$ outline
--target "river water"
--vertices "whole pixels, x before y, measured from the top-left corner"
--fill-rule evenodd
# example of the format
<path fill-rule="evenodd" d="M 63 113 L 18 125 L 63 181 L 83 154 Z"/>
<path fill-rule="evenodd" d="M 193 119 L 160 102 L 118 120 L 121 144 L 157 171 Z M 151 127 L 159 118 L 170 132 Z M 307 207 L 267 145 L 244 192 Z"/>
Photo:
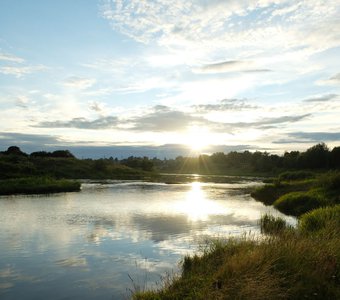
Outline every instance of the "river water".
<path fill-rule="evenodd" d="M 195 182 L 184 184 L 164 184 L 133 181 L 111 181 L 103 183 L 83 183 L 81 192 L 39 196 L 35 195 L 4 196 L 0 197 L 0 299 L 86 299 L 128 299 L 134 289 L 158 287 L 162 276 L 172 275 L 178 271 L 178 264 L 183 255 L 192 254 L 207 238 L 259 233 L 258 221 L 262 214 L 269 212 L 275 215 L 283 216 L 273 209 L 253 200 L 248 193 L 249 188 L 260 183 L 252 181 L 241 181 L 236 183 L 220 184 Z M 294 219 L 285 217 L 290 223 L 294 223 Z"/>

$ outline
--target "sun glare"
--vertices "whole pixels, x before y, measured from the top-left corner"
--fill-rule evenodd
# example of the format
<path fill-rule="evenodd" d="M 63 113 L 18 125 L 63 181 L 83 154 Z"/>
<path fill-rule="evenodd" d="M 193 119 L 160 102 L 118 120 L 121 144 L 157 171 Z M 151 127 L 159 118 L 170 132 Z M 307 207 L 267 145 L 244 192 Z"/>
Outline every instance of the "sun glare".
<path fill-rule="evenodd" d="M 202 127 L 194 126 L 188 130 L 188 131 L 185 136 L 185 144 L 186 144 L 195 152 L 199 152 L 205 149 L 210 144 L 209 141 L 209 133 L 207 129 Z"/>
<path fill-rule="evenodd" d="M 191 182 L 191 188 L 187 194 L 186 199 L 176 204 L 175 210 L 176 210 L 187 215 L 189 220 L 193 221 L 208 220 L 210 215 L 215 215 L 220 214 L 223 208 L 215 202 L 206 198 L 205 192 L 202 189 L 202 183 L 198 182 Z"/>

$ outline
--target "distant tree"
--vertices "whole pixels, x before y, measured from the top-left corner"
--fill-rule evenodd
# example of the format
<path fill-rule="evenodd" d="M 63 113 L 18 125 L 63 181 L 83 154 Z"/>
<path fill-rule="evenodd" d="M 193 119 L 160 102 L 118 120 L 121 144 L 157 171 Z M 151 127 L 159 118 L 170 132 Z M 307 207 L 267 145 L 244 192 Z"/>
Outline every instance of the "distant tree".
<path fill-rule="evenodd" d="M 104 172 L 107 171 L 107 165 L 104 159 L 99 159 L 94 161 L 94 169 L 100 172 Z"/>
<path fill-rule="evenodd" d="M 300 152 L 298 151 L 293 151 L 289 152 L 285 152 L 283 156 L 283 160 L 282 161 L 283 167 L 288 169 L 297 168 L 299 167 L 300 159 Z"/>
<path fill-rule="evenodd" d="M 333 168 L 340 168 L 340 147 L 334 147 L 330 154 L 330 167 Z"/>
<path fill-rule="evenodd" d="M 28 154 L 27 154 L 23 152 L 22 152 L 20 148 L 16 146 L 11 146 L 4 152 L 2 152 L 6 155 L 11 155 L 24 156 L 28 156 Z"/>
<path fill-rule="evenodd" d="M 329 165 L 330 153 L 328 148 L 325 143 L 319 143 L 306 150 L 306 152 L 302 153 L 302 161 L 303 167 L 315 169 L 316 168 L 327 168 Z"/>
<path fill-rule="evenodd" d="M 42 151 L 36 151 L 38 152 L 33 152 L 29 155 L 32 157 L 51 157 L 51 153 L 50 152 Z"/>
<path fill-rule="evenodd" d="M 53 152 L 52 151 L 51 157 L 62 158 L 75 158 L 75 156 L 68 150 L 57 150 Z"/>

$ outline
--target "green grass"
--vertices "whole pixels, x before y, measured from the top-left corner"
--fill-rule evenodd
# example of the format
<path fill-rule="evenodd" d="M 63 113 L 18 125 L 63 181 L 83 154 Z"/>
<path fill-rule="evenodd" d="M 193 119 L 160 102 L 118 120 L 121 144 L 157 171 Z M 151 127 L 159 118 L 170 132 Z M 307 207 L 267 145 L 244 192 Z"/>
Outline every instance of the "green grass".
<path fill-rule="evenodd" d="M 275 217 L 269 214 L 266 214 L 261 217 L 260 221 L 260 225 L 261 233 L 268 234 L 280 234 L 284 232 L 289 228 L 290 230 L 290 226 L 287 225 L 285 220 L 279 217 Z"/>
<path fill-rule="evenodd" d="M 312 232 L 313 233 L 323 231 L 325 228 L 332 227 L 340 228 L 340 205 L 334 205 L 336 206 L 320 208 L 309 212 L 301 216 L 299 220 L 299 230 L 304 234 Z"/>
<path fill-rule="evenodd" d="M 30 177 L 26 178 L 20 178 L 14 179 L 0 180 L 0 195 L 23 194 L 43 194 L 63 192 L 68 192 L 79 191 L 81 184 L 78 182 L 69 180 L 57 179 L 59 180 L 46 177 Z"/>
<path fill-rule="evenodd" d="M 279 178 L 280 181 L 294 180 L 298 180 L 311 179 L 316 177 L 315 173 L 308 171 L 302 170 L 298 170 L 300 171 L 287 171 L 280 174 L 278 178 Z"/>
<path fill-rule="evenodd" d="M 194 300 L 207 299 L 317 299 L 340 299 L 340 241 L 336 234 L 340 229 L 338 225 L 327 223 L 323 230 L 329 234 L 318 235 L 310 233 L 306 234 L 298 230 L 287 231 L 283 234 L 274 236 L 261 241 L 247 238 L 229 239 L 225 242 L 217 241 L 210 243 L 202 253 L 185 257 L 182 262 L 182 270 L 180 276 L 173 278 L 172 282 L 165 284 L 161 289 L 154 291 L 138 292 L 132 296 L 136 300 L 165 299 L 190 299 Z"/>
<path fill-rule="evenodd" d="M 252 197 L 257 200 L 262 202 L 266 205 L 272 205 L 280 211 L 289 215 L 298 216 L 311 210 L 317 208 L 331 205 L 340 204 L 340 171 L 334 171 L 321 174 L 312 173 L 303 171 L 298 172 L 287 172 L 280 175 L 273 183 L 264 185 L 258 188 L 251 193 Z M 314 176 L 314 178 L 300 180 L 301 177 L 307 177 L 310 176 Z M 284 182 L 283 178 L 287 179 Z"/>
<path fill-rule="evenodd" d="M 252 191 L 251 195 L 254 199 L 262 202 L 266 205 L 271 205 L 278 199 L 282 196 L 286 194 L 291 192 L 302 191 L 306 191 L 310 189 L 314 184 L 313 180 L 301 180 L 290 182 L 284 182 L 277 180 L 274 183 L 266 184 L 257 188 L 253 191 Z"/>
<path fill-rule="evenodd" d="M 294 192 L 288 193 L 282 196 L 273 203 L 274 207 L 279 210 L 279 211 L 288 215 L 299 216 L 309 211 L 329 204 L 327 200 L 323 197 L 321 193 L 315 190 L 313 190 L 306 192 Z"/>
<path fill-rule="evenodd" d="M 278 180 L 273 184 L 263 186 L 254 193 L 266 204 L 272 204 L 286 213 L 300 216 L 297 228 L 288 227 L 284 220 L 268 215 L 263 215 L 260 221 L 261 231 L 269 235 L 260 239 L 245 237 L 236 239 L 232 238 L 225 241 L 213 241 L 205 246 L 203 251 L 193 256 L 185 256 L 181 264 L 181 273 L 170 281 L 166 281 L 158 290 L 142 292 L 136 292 L 132 298 L 136 300 L 173 300 L 190 299 L 194 300 L 227 299 L 297 299 L 340 299 L 340 240 L 338 235 L 340 230 L 340 206 L 339 202 L 340 180 L 340 172 L 333 172 L 319 175 L 314 179 L 282 181 Z"/>

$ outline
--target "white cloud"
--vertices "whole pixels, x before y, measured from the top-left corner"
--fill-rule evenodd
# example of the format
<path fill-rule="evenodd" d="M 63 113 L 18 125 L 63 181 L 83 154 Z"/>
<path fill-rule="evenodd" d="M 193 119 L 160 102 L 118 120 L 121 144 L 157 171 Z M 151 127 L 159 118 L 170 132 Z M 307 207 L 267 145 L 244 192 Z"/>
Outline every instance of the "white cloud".
<path fill-rule="evenodd" d="M 325 80 L 320 80 L 316 82 L 317 84 L 322 85 L 340 85 L 340 73 L 338 73 Z"/>
<path fill-rule="evenodd" d="M 89 78 L 84 78 L 73 76 L 68 78 L 63 82 L 64 86 L 77 89 L 86 89 L 94 85 L 96 81 L 95 79 Z"/>
<path fill-rule="evenodd" d="M 38 66 L 6 66 L 0 67 L 0 73 L 7 75 L 12 75 L 18 78 L 20 78 L 24 76 L 25 75 L 40 71 L 44 70 L 47 68 L 41 65 L 36 65 Z"/>
<path fill-rule="evenodd" d="M 248 49 L 283 53 L 302 46 L 312 54 L 339 45 L 339 32 L 337 28 L 340 8 L 337 1 L 333 0 L 322 2 L 316 0 L 304 1 L 249 1 L 170 1 L 140 1 L 136 0 L 128 1 L 106 1 L 102 8 L 102 16 L 109 20 L 114 29 L 140 42 L 147 43 L 154 41 L 160 45 L 166 47 L 173 52 L 178 53 L 185 51 L 192 52 L 195 58 L 204 58 L 207 54 L 215 60 L 223 60 L 222 54 L 228 59 L 234 60 L 239 54 L 239 49 Z"/>
<path fill-rule="evenodd" d="M 11 54 L 4 53 L 0 53 L 0 61 L 7 61 L 17 63 L 23 63 L 25 60 L 22 58 L 15 56 Z"/>

